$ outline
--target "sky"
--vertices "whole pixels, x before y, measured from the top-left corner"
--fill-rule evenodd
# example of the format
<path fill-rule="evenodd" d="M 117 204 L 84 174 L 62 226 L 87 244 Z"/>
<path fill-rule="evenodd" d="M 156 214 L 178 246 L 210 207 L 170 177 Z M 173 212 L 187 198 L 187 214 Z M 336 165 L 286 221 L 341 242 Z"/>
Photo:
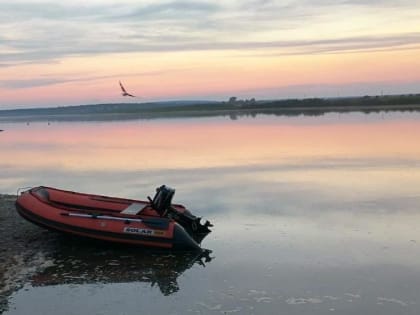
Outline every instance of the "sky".
<path fill-rule="evenodd" d="M 230 97 L 266 99 L 281 98 L 330 97 L 408 93 L 420 93 L 420 0 L 404 1 L 382 0 L 291 0 L 279 1 L 261 0 L 201 1 L 73 0 L 69 3 L 60 1 L 0 0 L 0 109 L 122 102 L 140 102 L 170 100 L 224 100 Z M 122 96 L 118 84 L 121 79 L 129 93 L 139 96 L 133 99 Z"/>

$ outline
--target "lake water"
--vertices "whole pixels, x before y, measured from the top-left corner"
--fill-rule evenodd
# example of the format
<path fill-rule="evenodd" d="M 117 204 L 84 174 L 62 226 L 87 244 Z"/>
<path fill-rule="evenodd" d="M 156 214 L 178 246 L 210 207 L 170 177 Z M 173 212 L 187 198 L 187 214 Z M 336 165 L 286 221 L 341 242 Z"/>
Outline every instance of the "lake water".
<path fill-rule="evenodd" d="M 275 314 L 420 314 L 420 114 L 392 112 L 373 114 L 352 113 L 289 117 L 262 115 L 231 120 L 227 117 L 183 119 L 167 119 L 101 122 L 2 123 L 0 137 L 0 193 L 14 193 L 20 187 L 44 185 L 85 192 L 141 199 L 153 194 L 156 187 L 164 183 L 177 189 L 174 201 L 185 205 L 195 213 L 211 220 L 214 225 L 213 232 L 203 241 L 202 246 L 213 251 L 209 258 L 189 254 L 161 253 L 75 242 L 47 231 L 54 244 L 45 253 L 46 268 L 32 276 L 31 280 L 9 298 L 9 309 L 4 314 Z"/>

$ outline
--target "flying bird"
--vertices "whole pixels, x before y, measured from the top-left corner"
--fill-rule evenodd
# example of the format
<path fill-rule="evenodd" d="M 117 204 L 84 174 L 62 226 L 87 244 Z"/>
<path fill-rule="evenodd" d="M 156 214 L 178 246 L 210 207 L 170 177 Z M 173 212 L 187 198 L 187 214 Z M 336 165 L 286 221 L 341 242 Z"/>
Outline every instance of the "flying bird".
<path fill-rule="evenodd" d="M 122 96 L 137 97 L 127 92 L 121 82 L 119 80 L 119 84 L 121 88 L 122 92 Z"/>

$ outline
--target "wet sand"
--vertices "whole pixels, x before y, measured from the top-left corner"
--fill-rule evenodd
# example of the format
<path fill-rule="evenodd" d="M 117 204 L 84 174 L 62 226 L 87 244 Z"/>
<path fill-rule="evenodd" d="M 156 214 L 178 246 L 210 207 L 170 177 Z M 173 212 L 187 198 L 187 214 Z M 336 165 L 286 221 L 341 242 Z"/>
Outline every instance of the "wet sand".
<path fill-rule="evenodd" d="M 45 231 L 21 218 L 16 211 L 14 203 L 17 196 L 9 195 L 0 195 L 0 314 L 4 311 L 7 306 L 7 299 L 10 294 L 16 290 L 35 272 L 45 267 L 49 263 L 45 256 L 51 242 L 48 237 L 48 231 Z"/>

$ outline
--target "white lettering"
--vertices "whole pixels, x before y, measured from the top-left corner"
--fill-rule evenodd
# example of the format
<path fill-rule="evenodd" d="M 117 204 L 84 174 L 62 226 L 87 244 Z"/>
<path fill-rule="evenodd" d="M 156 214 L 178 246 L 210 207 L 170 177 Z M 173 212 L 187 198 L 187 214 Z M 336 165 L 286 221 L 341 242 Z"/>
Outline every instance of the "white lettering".
<path fill-rule="evenodd" d="M 154 230 L 145 229 L 141 228 L 129 227 L 124 227 L 124 233 L 140 234 L 145 235 L 154 235 Z"/>

